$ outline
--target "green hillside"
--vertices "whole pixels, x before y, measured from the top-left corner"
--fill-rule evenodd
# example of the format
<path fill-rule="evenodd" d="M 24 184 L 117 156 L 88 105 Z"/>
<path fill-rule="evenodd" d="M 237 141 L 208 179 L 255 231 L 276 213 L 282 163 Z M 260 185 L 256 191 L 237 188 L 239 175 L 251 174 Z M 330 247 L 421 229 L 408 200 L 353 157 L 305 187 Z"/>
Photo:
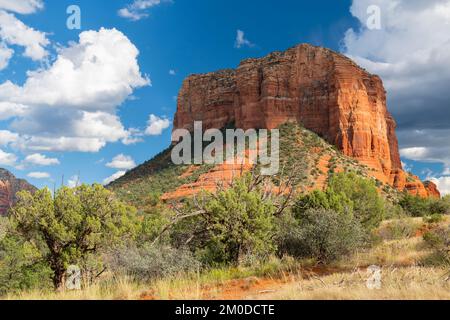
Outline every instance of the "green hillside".
<path fill-rule="evenodd" d="M 281 180 L 285 179 L 288 174 L 296 172 L 296 184 L 300 191 L 305 191 L 313 189 L 317 183 L 325 183 L 334 172 L 339 169 L 348 172 L 352 171 L 363 177 L 370 177 L 370 171 L 373 170 L 353 159 L 344 155 L 334 147 L 316 134 L 296 124 L 286 124 L 280 127 L 280 171 L 278 175 L 273 177 L 274 184 L 278 185 Z M 173 165 L 170 155 L 173 147 L 169 147 L 154 158 L 140 165 L 109 185 L 108 187 L 112 190 L 123 200 L 139 208 L 143 208 L 156 197 L 175 190 L 184 184 L 196 182 L 199 177 L 214 167 L 210 165 L 196 165 L 193 170 L 191 165 Z M 398 193 L 392 188 L 377 181 L 377 185 L 390 197 L 396 197 Z M 190 175 L 181 176 L 189 169 L 191 170 Z M 326 164 L 324 168 L 320 165 Z"/>

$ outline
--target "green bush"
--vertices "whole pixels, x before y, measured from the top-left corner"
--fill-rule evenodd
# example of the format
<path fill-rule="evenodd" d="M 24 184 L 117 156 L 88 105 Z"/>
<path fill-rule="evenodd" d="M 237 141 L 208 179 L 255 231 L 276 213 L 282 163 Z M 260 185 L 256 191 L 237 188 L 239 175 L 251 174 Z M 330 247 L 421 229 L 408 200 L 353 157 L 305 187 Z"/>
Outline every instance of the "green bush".
<path fill-rule="evenodd" d="M 446 214 L 450 214 L 450 195 L 448 195 L 444 196 L 441 200 L 446 206 L 447 210 L 446 209 Z"/>
<path fill-rule="evenodd" d="M 302 238 L 301 230 L 299 224 L 299 220 L 295 219 L 294 213 L 289 212 L 288 214 L 284 214 L 276 220 L 276 228 L 277 232 L 276 236 L 277 252 L 279 257 L 289 256 L 292 257 L 303 257 L 303 253 L 299 245 Z"/>
<path fill-rule="evenodd" d="M 450 213 L 450 203 L 444 199 L 440 199 L 430 198 L 429 200 L 428 198 L 429 204 L 429 214 L 434 215 L 443 215 L 449 213 Z"/>
<path fill-rule="evenodd" d="M 206 225 L 209 238 L 207 246 L 208 255 L 216 262 L 237 263 L 246 256 L 256 256 L 262 258 L 267 257 L 275 251 L 275 246 L 272 239 L 275 233 L 274 216 L 275 208 L 271 201 L 264 199 L 263 191 L 258 189 L 252 190 L 250 186 L 252 182 L 249 174 L 242 178 L 237 180 L 231 188 L 210 196 L 205 205 L 206 217 Z"/>
<path fill-rule="evenodd" d="M 0 240 L 0 295 L 38 288 L 43 289 L 52 287 L 51 280 L 51 270 L 44 261 L 42 256 L 37 248 L 31 243 L 17 237 L 7 235 Z"/>
<path fill-rule="evenodd" d="M 334 175 L 330 178 L 329 185 L 326 191 L 314 191 L 309 194 L 300 197 L 296 202 L 293 208 L 294 215 L 302 214 L 309 209 L 321 209 L 332 210 L 338 213 L 347 214 L 353 214 L 356 219 L 360 221 L 362 225 L 368 229 L 372 229 L 378 226 L 384 217 L 386 212 L 386 204 L 383 198 L 379 194 L 375 184 L 373 181 L 360 177 L 353 173 L 339 173 Z"/>
<path fill-rule="evenodd" d="M 235 180 L 230 188 L 220 190 L 215 193 L 206 193 L 187 203 L 184 210 L 188 216 L 192 212 L 200 212 L 190 218 L 181 220 L 171 228 L 171 237 L 173 246 L 181 246 L 188 243 L 192 251 L 195 251 L 203 263 L 207 265 L 218 266 L 232 264 L 236 265 L 249 257 L 261 259 L 265 259 L 276 251 L 275 244 L 273 239 L 275 234 L 275 207 L 270 199 L 266 199 L 263 190 L 252 185 L 252 178 L 250 174 Z"/>
<path fill-rule="evenodd" d="M 300 214 L 310 209 L 322 209 L 333 210 L 337 212 L 342 214 L 346 213 L 351 214 L 353 213 L 353 202 L 345 194 L 341 193 L 336 193 L 332 190 L 329 189 L 325 192 L 316 190 L 308 194 L 302 196 L 296 201 L 294 205 L 293 212 Z"/>
<path fill-rule="evenodd" d="M 339 173 L 332 176 L 330 179 L 328 188 L 329 192 L 336 194 L 343 194 L 353 202 L 354 214 L 355 218 L 357 218 L 365 228 L 372 229 L 378 226 L 385 216 L 385 201 L 379 194 L 374 181 L 366 179 L 357 175 L 354 173 Z"/>
<path fill-rule="evenodd" d="M 400 199 L 399 203 L 401 207 L 405 210 L 405 212 L 411 216 L 418 217 L 422 217 L 430 214 L 429 207 L 429 203 L 428 199 L 416 196 L 411 195 L 407 193 Z"/>
<path fill-rule="evenodd" d="M 357 219 L 353 219 L 351 215 L 338 213 L 332 210 L 320 209 L 309 209 L 296 215 L 296 222 L 285 220 L 289 226 L 286 233 L 281 233 L 279 238 L 280 244 L 280 254 L 288 255 L 300 258 L 313 258 L 322 263 L 328 263 L 353 252 L 367 243 L 368 235 Z"/>
<path fill-rule="evenodd" d="M 429 198 L 425 198 L 408 194 L 404 194 L 402 198 L 400 199 L 399 204 L 405 211 L 408 214 L 415 217 L 423 217 L 436 214 L 440 214 L 441 215 L 450 213 L 450 202 L 447 197 L 441 199 Z"/>

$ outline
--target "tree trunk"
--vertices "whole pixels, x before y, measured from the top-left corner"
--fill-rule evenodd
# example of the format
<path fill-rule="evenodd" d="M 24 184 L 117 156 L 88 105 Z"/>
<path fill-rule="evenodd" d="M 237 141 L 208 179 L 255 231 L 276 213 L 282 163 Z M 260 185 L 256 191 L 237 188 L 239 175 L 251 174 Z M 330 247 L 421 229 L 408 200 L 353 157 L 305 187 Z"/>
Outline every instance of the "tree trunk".
<path fill-rule="evenodd" d="M 54 289 L 57 291 L 59 291 L 63 289 L 64 281 L 64 277 L 66 270 L 63 268 L 55 268 L 53 271 L 52 282 L 53 280 Z"/>

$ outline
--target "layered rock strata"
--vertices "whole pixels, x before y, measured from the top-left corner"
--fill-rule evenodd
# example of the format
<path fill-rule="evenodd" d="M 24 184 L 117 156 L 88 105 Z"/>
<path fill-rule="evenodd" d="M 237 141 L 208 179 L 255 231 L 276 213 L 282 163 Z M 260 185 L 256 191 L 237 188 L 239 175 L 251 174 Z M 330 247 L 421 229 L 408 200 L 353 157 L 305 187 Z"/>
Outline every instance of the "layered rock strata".
<path fill-rule="evenodd" d="M 260 128 L 273 129 L 286 122 L 296 122 L 319 135 L 338 148 L 346 155 L 354 158 L 373 169 L 374 177 L 401 190 L 407 190 L 411 193 L 423 196 L 440 196 L 436 186 L 431 183 L 424 184 L 419 179 L 408 177 L 402 168 L 395 129 L 396 124 L 386 105 L 386 92 L 380 78 L 367 72 L 345 56 L 324 48 L 303 44 L 282 52 L 275 52 L 263 58 L 244 60 L 236 70 L 226 70 L 205 74 L 189 76 L 184 82 L 178 97 L 178 106 L 174 122 L 174 129 L 182 128 L 192 130 L 194 121 L 202 121 L 204 129 L 221 128 L 231 125 L 241 129 Z"/>

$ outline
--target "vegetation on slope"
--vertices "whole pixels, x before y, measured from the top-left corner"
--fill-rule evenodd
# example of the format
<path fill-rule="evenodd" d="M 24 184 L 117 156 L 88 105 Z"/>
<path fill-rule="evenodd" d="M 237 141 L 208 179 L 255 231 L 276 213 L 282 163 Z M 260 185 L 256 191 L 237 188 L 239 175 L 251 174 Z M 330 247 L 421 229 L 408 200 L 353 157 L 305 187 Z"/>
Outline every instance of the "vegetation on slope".
<path fill-rule="evenodd" d="M 283 172 L 277 177 L 262 177 L 251 171 L 225 188 L 220 188 L 214 193 L 205 192 L 189 199 L 168 206 L 160 201 L 158 195 L 197 177 L 198 173 L 210 170 L 209 166 L 197 166 L 192 175 L 179 177 L 187 168 L 170 165 L 170 150 L 165 151 L 153 160 L 141 166 L 110 186 L 115 194 L 98 185 L 63 188 L 53 195 L 46 189 L 33 194 L 23 192 L 9 219 L 0 222 L 0 293 L 12 296 L 28 290 L 47 293 L 60 288 L 69 265 L 76 264 L 83 269 L 83 290 L 79 297 L 93 289 L 99 297 L 116 297 L 114 292 L 127 287 L 142 293 L 143 288 L 154 288 L 149 296 L 159 298 L 175 297 L 172 284 L 178 282 L 179 293 L 183 282 L 192 292 L 192 285 L 209 285 L 239 277 L 295 275 L 318 268 L 330 272 L 336 267 L 343 278 L 354 281 L 354 276 L 346 276 L 348 270 L 372 264 L 385 265 L 421 265 L 430 269 L 430 275 L 449 267 L 448 218 L 442 215 L 450 213 L 449 197 L 438 200 L 422 200 L 399 194 L 380 193 L 378 183 L 369 177 L 368 169 L 343 156 L 317 136 L 299 126 L 287 125 L 282 127 L 282 137 L 281 168 L 295 176 L 290 189 L 300 192 L 275 192 L 273 186 L 285 184 Z M 314 171 L 325 155 L 330 160 L 326 171 L 314 176 Z M 211 291 L 198 289 L 198 297 L 212 298 Z M 119 200 L 117 196 L 139 207 L 139 211 Z M 326 183 L 317 191 L 317 178 Z M 435 282 L 440 294 L 445 285 Z M 409 246 L 397 249 L 405 241 Z M 393 194 L 402 201 L 393 201 Z M 355 290 L 362 290 L 359 282 Z M 136 296 L 128 292 L 125 297 Z"/>
<path fill-rule="evenodd" d="M 296 172 L 294 184 L 300 191 L 308 192 L 316 188 L 322 189 L 336 172 L 353 172 L 362 177 L 373 180 L 379 188 L 383 190 L 384 194 L 393 199 L 399 198 L 399 193 L 388 185 L 383 185 L 380 181 L 370 178 L 370 168 L 343 154 L 316 134 L 297 124 L 285 124 L 280 127 L 280 173 L 272 179 L 276 186 L 291 172 Z M 120 199 L 140 209 L 144 209 L 154 198 L 175 190 L 185 184 L 196 182 L 201 175 L 210 171 L 214 166 L 205 164 L 192 166 L 184 165 L 174 165 L 171 160 L 171 146 L 154 158 L 144 163 L 112 183 L 107 187 L 117 194 Z M 189 168 L 190 174 L 183 175 Z M 323 161 L 326 167 L 321 167 Z"/>
<path fill-rule="evenodd" d="M 109 185 L 108 188 L 115 192 L 121 200 L 130 204 L 139 209 L 144 209 L 148 206 L 163 194 L 167 192 L 172 191 L 184 184 L 188 183 L 195 182 L 201 174 L 205 173 L 211 169 L 211 165 L 196 165 L 190 175 L 182 176 L 190 166 L 186 165 L 176 165 L 171 162 L 171 153 L 172 147 L 169 147 L 154 158 L 148 161 L 128 172 L 125 176 L 120 178 Z"/>

